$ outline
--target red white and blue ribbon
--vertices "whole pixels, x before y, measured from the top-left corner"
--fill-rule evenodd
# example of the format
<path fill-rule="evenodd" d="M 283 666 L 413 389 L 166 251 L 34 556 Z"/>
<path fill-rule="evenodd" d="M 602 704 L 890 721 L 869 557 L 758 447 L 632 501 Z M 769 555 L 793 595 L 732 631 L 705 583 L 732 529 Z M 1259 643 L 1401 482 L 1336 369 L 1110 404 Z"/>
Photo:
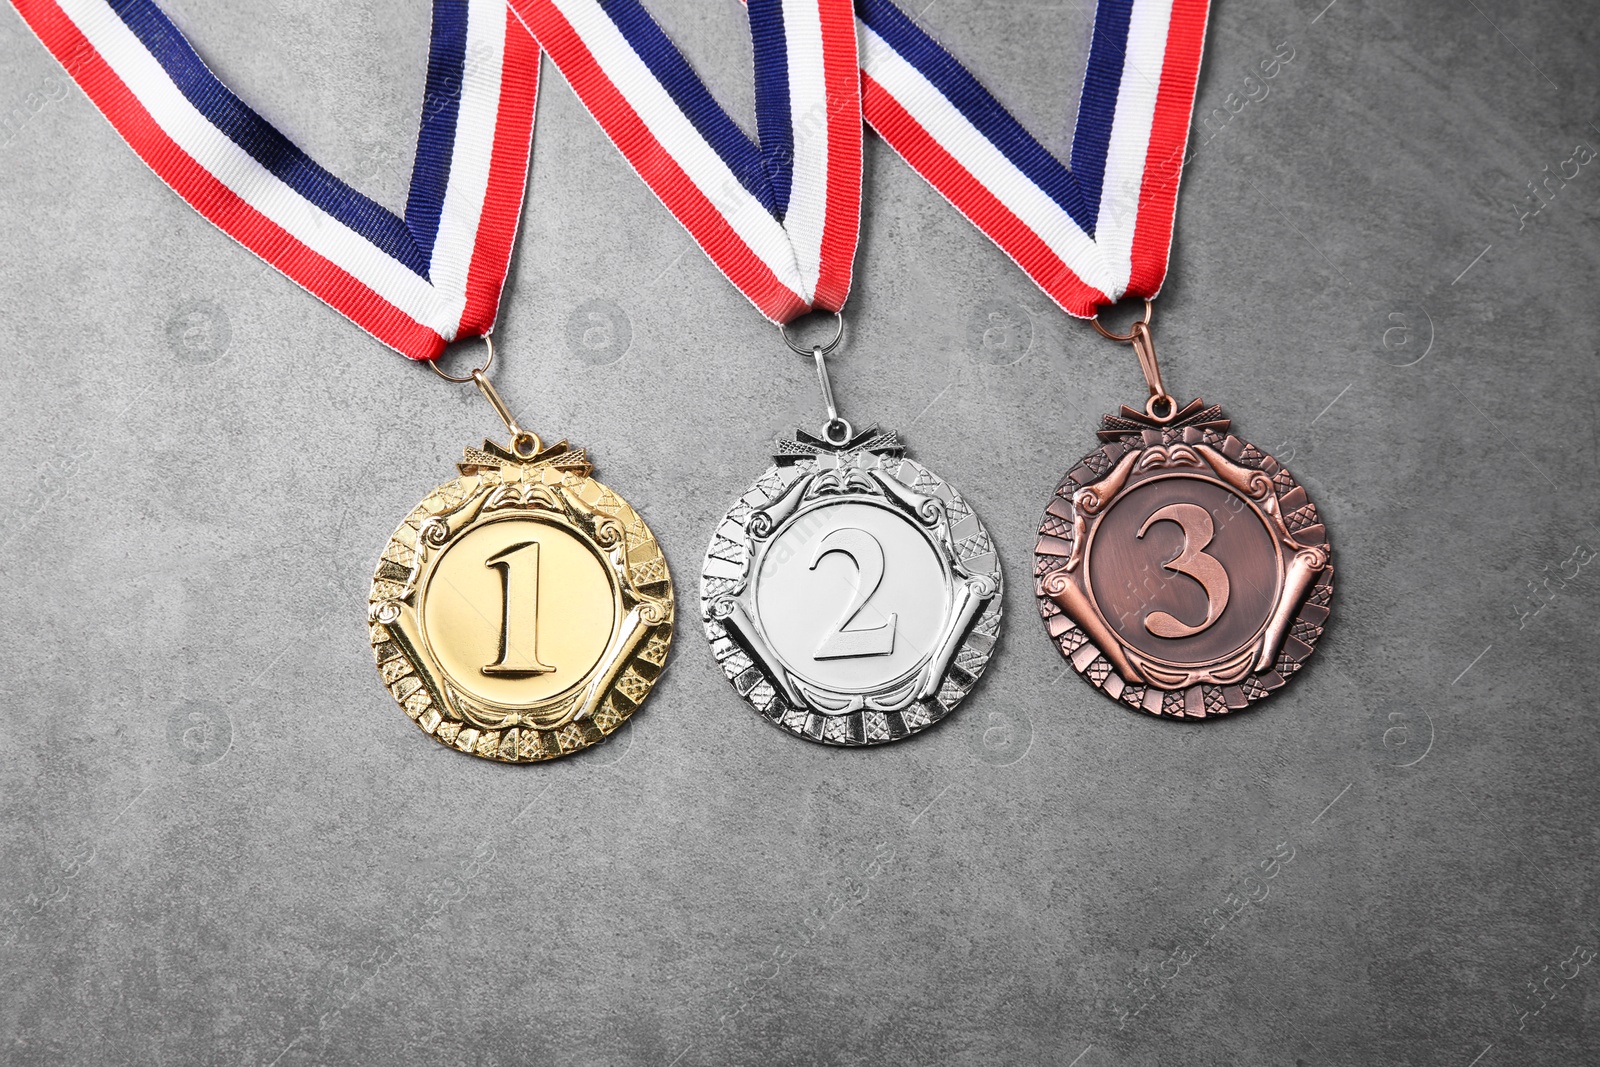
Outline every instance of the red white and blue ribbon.
<path fill-rule="evenodd" d="M 838 311 L 848 296 L 859 226 L 862 136 L 857 39 L 850 0 L 751 0 L 748 12 L 754 55 L 758 141 L 752 142 L 716 102 L 673 43 L 636 0 L 510 0 L 513 7 L 629 162 L 730 280 L 769 318 L 782 324 L 812 309 Z"/>
<path fill-rule="evenodd" d="M 1084 318 L 1125 296 L 1152 297 L 1159 292 L 1167 270 L 1176 202 L 1205 33 L 1208 0 L 1099 0 L 1069 165 L 1057 160 L 965 68 L 890 0 L 855 0 L 860 20 L 864 115 L 877 132 L 929 182 L 1004 250 L 1067 312 Z"/>
<path fill-rule="evenodd" d="M 426 89 L 405 217 L 399 217 L 333 176 L 219 81 L 161 9 L 149 0 L 11 0 L 33 30 L 141 158 L 203 216 L 380 340 L 413 359 L 433 359 L 451 340 L 487 333 L 493 326 L 519 219 L 530 150 L 539 60 L 538 46 L 502 0 L 435 0 Z"/>

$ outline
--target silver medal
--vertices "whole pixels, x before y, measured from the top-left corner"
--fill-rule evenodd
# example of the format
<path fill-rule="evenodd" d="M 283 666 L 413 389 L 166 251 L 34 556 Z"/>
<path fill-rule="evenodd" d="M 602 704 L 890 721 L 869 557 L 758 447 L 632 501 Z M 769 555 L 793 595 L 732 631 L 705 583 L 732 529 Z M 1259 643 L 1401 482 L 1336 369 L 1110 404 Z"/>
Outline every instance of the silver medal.
<path fill-rule="evenodd" d="M 893 741 L 926 728 L 946 716 L 965 697 L 985 668 L 1000 633 L 1002 578 L 996 551 L 981 521 L 952 486 L 909 457 L 895 431 L 854 433 L 833 409 L 824 377 L 830 417 L 820 437 L 802 431 L 779 443 L 774 465 L 736 502 L 713 533 L 703 569 L 702 616 L 716 658 L 739 693 L 767 720 L 803 738 L 825 744 L 859 746 Z"/>

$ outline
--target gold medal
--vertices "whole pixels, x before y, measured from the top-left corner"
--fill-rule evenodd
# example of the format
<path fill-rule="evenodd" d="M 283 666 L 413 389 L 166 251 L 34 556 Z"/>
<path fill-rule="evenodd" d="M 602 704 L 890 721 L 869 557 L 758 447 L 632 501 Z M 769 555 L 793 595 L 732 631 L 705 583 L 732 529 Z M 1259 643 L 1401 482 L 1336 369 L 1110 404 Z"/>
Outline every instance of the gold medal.
<path fill-rule="evenodd" d="M 663 669 L 672 635 L 673 592 L 666 562 L 646 523 L 626 501 L 593 477 L 587 453 L 562 442 L 549 447 L 516 424 L 483 372 L 487 365 L 457 381 L 473 381 L 495 407 L 513 436 L 508 448 L 486 441 L 481 448 L 468 447 L 457 478 L 434 489 L 394 530 L 374 574 L 368 610 L 371 643 L 381 678 L 405 713 L 439 743 L 488 759 L 522 763 L 555 758 L 598 743 L 617 729 L 642 704 Z"/>

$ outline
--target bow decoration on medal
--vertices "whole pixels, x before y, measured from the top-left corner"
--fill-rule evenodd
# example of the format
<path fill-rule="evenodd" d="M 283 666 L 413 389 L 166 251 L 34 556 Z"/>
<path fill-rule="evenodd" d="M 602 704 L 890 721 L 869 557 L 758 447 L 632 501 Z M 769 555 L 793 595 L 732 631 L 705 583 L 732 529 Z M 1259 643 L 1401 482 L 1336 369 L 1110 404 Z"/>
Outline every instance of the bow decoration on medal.
<path fill-rule="evenodd" d="M 1233 435 L 1220 407 L 1175 401 L 1162 380 L 1151 325 L 1151 303 L 1167 275 L 1176 201 L 1205 34 L 1208 0 L 1099 0 L 1069 167 L 1051 155 L 965 68 L 889 0 L 860 0 L 865 115 L 887 142 L 1004 251 L 1068 314 L 1091 319 L 1102 336 L 1133 347 L 1149 390 L 1147 402 L 1103 418 L 1100 446 L 1068 470 L 1045 513 L 1036 548 L 1036 593 L 1049 637 L 1075 670 L 1112 698 L 1154 715 L 1200 720 L 1240 709 L 1281 688 L 1308 659 L 1328 619 L 1333 573 L 1326 529 L 1302 487 L 1271 456 Z M 1144 319 L 1119 335 L 1098 323 L 1099 310 L 1129 296 L 1145 299 Z"/>
<path fill-rule="evenodd" d="M 778 442 L 775 463 L 737 501 L 712 536 L 702 575 L 702 619 L 717 659 L 741 696 L 766 720 L 800 737 L 826 744 L 859 747 L 903 738 L 938 722 L 966 695 L 989 660 L 1000 626 L 1000 572 L 994 548 L 976 515 L 952 487 L 910 458 L 896 433 L 853 428 L 837 409 L 827 358 L 841 344 L 859 226 L 862 138 L 860 59 L 851 0 L 753 0 L 749 4 L 759 137 L 753 143 L 719 107 L 680 53 L 636 0 L 510 0 L 517 11 L 628 161 L 736 287 L 780 329 L 811 310 L 835 314 L 835 331 L 825 343 L 802 346 L 783 330 L 783 343 L 815 363 L 826 418 L 817 434 L 800 431 Z"/>
<path fill-rule="evenodd" d="M 641 705 L 664 669 L 674 615 L 671 577 L 652 533 L 626 501 L 593 478 L 587 450 L 545 443 L 520 425 L 486 375 L 495 353 L 490 338 L 516 233 L 529 161 L 540 50 L 503 0 L 435 0 L 427 77 L 406 212 L 399 217 L 335 178 L 216 79 L 166 14 L 148 0 L 12 0 L 23 17 L 139 156 L 203 216 L 385 344 L 455 382 L 475 384 L 507 427 L 511 443 L 468 447 L 457 478 L 434 489 L 394 530 L 376 567 L 367 606 L 368 631 L 380 677 L 396 703 L 429 737 L 465 753 L 504 762 L 546 761 L 604 741 Z M 484 361 L 467 375 L 449 375 L 435 361 L 450 342 L 477 337 L 487 345 Z"/>

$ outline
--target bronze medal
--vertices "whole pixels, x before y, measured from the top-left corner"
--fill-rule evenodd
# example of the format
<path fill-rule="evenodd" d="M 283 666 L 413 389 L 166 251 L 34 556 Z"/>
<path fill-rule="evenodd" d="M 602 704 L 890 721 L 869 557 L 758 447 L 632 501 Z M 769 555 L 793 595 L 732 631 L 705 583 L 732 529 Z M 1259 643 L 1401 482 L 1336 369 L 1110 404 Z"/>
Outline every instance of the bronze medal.
<path fill-rule="evenodd" d="M 1040 525 L 1035 572 L 1037 598 L 1049 637 L 1076 672 L 1113 698 L 1154 715 L 1199 719 L 1239 710 L 1283 687 L 1311 656 L 1329 615 L 1333 575 L 1327 531 L 1304 490 L 1270 455 L 1234 435 L 1220 408 L 1197 399 L 1180 409 L 1161 386 L 1147 323 L 1136 323 L 1131 336 L 1153 392 L 1144 412 L 1126 407 L 1102 420 L 1101 445 L 1073 466 L 1058 486 Z"/>

